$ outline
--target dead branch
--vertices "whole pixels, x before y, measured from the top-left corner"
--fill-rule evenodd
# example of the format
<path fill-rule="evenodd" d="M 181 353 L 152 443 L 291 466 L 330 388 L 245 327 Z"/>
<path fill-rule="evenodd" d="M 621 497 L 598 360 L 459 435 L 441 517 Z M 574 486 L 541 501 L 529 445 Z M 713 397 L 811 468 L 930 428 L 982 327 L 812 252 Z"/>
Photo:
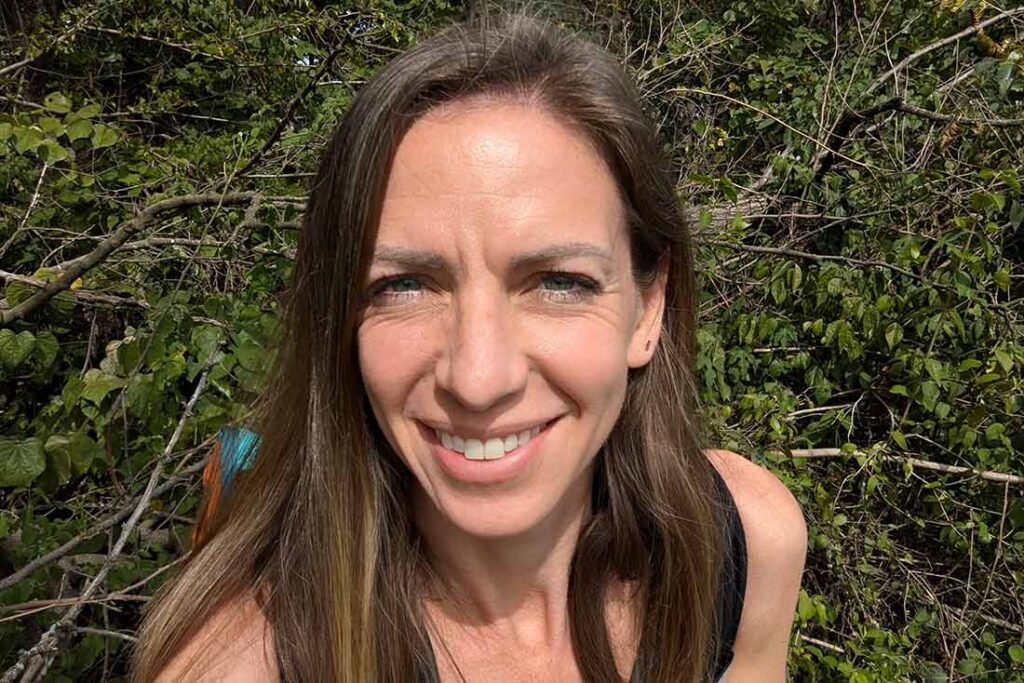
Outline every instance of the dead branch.
<path fill-rule="evenodd" d="M 876 457 L 893 462 L 910 464 L 913 468 L 952 474 L 975 476 L 989 482 L 1005 484 L 1024 485 L 1024 476 L 992 471 L 979 470 L 965 466 L 957 466 L 938 463 L 908 456 L 902 456 L 880 453 Z M 836 457 L 869 456 L 865 452 L 858 450 L 848 454 L 839 448 L 813 448 L 811 449 L 793 449 L 781 454 L 796 458 L 821 458 Z"/>
<path fill-rule="evenodd" d="M 155 464 L 146 487 L 121 530 L 118 538 L 110 552 L 107 561 L 82 593 L 78 601 L 67 610 L 63 617 L 49 628 L 34 647 L 23 652 L 16 663 L 5 674 L 0 683 L 13 683 L 14 679 L 24 671 L 21 683 L 30 683 L 41 678 L 46 673 L 67 633 L 74 630 L 74 623 L 83 607 L 83 603 L 91 598 L 105 579 L 156 492 L 158 482 L 163 472 L 163 466 L 169 459 L 200 396 L 205 388 L 208 375 L 212 365 L 211 361 L 203 370 L 172 435 L 163 452 Z"/>
<path fill-rule="evenodd" d="M 893 76 L 909 65 L 926 55 L 945 46 L 958 41 L 963 38 L 974 34 L 993 24 L 1008 18 L 1024 13 L 1024 7 L 1003 12 L 984 21 L 969 27 L 944 39 L 930 44 L 916 51 L 898 63 L 892 68 L 876 78 L 865 91 L 864 95 L 870 95 L 880 86 Z"/>
<path fill-rule="evenodd" d="M 125 507 L 69 540 L 57 548 L 31 561 L 8 576 L 0 579 L 0 591 L 7 589 L 38 570 L 56 561 L 70 552 L 87 540 L 105 531 L 129 517 L 140 499 L 136 497 Z M 160 496 L 179 484 L 182 478 L 186 478 L 201 471 L 206 464 L 205 459 L 183 470 L 177 475 L 173 476 L 156 488 L 153 496 Z"/>
<path fill-rule="evenodd" d="M 212 193 L 183 195 L 162 200 L 147 207 L 130 220 L 123 223 L 91 252 L 73 264 L 55 280 L 47 283 L 38 292 L 19 304 L 9 309 L 0 311 L 0 324 L 5 325 L 23 318 L 57 294 L 69 288 L 76 279 L 103 261 L 112 253 L 120 247 L 132 236 L 146 227 L 158 216 L 165 213 L 200 206 L 220 206 L 250 204 L 258 199 L 258 193 L 250 192 L 238 192 L 223 194 Z"/>

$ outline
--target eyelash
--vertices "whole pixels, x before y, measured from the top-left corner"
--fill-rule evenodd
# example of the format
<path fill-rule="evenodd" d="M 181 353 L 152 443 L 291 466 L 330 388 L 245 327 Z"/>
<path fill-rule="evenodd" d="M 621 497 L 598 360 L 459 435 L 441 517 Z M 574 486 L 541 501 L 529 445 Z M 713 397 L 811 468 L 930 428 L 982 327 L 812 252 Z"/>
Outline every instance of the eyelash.
<path fill-rule="evenodd" d="M 566 279 L 578 288 L 574 291 L 558 290 L 548 290 L 548 298 L 559 303 L 577 303 L 596 295 L 603 291 L 600 283 L 593 279 L 584 275 L 567 271 L 553 270 L 541 274 L 542 278 L 557 277 Z M 371 286 L 366 295 L 368 302 L 382 298 L 392 300 L 390 305 L 412 297 L 417 292 L 401 292 L 396 294 L 384 295 L 384 291 L 390 284 L 411 280 L 423 284 L 419 276 L 405 274 L 380 279 Z"/>

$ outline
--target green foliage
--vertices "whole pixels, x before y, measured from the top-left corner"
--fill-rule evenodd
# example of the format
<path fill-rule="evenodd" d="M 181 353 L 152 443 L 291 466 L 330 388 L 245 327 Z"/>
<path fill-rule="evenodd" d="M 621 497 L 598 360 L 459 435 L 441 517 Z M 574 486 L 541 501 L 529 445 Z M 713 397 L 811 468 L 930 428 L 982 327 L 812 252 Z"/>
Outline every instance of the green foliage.
<path fill-rule="evenodd" d="M 1024 118 L 1019 17 L 1008 17 L 954 44 L 930 51 L 894 76 L 875 82 L 900 60 L 997 13 L 974 0 L 844 3 L 745 0 L 676 6 L 676 2 L 596 3 L 594 13 L 558 16 L 624 56 L 679 175 L 679 197 L 693 207 L 702 314 L 695 371 L 715 445 L 744 453 L 777 473 L 801 503 L 809 524 L 809 555 L 791 641 L 790 670 L 799 681 L 1023 681 L 1024 510 L 1019 487 L 922 467 L 913 460 L 1024 475 L 1021 298 L 1024 208 L 1020 172 L 1023 126 L 989 126 L 983 120 Z M 217 190 L 254 190 L 267 198 L 252 216 L 245 206 L 196 207 L 160 216 L 50 301 L 0 329 L 0 577 L 82 534 L 138 496 L 163 451 L 202 372 L 209 381 L 164 468 L 177 484 L 153 501 L 103 586 L 103 593 L 152 594 L 184 551 L 198 492 L 197 471 L 219 426 L 244 419 L 262 386 L 277 338 L 280 295 L 291 273 L 301 208 L 316 159 L 356 89 L 397 51 L 467 12 L 445 0 L 373 1 L 352 8 L 286 0 L 137 2 L 67 6 L 54 16 L 40 14 L 12 39 L 0 68 L 32 55 L 35 62 L 0 76 L 0 269 L 6 279 L 0 311 L 22 305 L 144 208 L 166 198 Z M 60 616 L 25 604 L 79 592 L 113 543 L 103 532 L 0 592 L 0 659 L 6 669 Z M 71 634 L 48 674 L 56 681 L 124 678 L 128 643 L 93 631 Z M 131 634 L 141 618 L 137 600 L 112 600 L 85 606 L 76 624 Z M 882 105 L 895 94 L 939 119 L 891 109 L 859 122 L 836 140 L 829 133 L 851 111 Z M 333 49 L 341 54 L 287 119 L 284 114 Z M 789 449 L 839 449 L 835 458 L 792 458 Z"/>

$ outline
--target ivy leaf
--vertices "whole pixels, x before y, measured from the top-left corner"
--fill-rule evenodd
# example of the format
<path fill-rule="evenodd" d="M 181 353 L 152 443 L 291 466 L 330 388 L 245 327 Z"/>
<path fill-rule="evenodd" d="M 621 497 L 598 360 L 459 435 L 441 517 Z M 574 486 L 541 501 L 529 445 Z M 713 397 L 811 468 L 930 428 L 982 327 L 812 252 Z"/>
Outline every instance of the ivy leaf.
<path fill-rule="evenodd" d="M 55 141 L 47 139 L 43 144 L 41 148 L 41 158 L 49 164 L 61 161 L 68 158 L 69 154 L 68 150 Z"/>
<path fill-rule="evenodd" d="M 110 391 L 124 386 L 124 380 L 118 377 L 106 374 L 101 369 L 93 368 L 88 371 L 84 378 L 85 387 L 80 394 L 82 398 L 99 406 L 105 397 Z"/>
<path fill-rule="evenodd" d="M 23 331 L 16 334 L 7 327 L 0 331 L 0 363 L 9 370 L 14 370 L 23 364 L 30 356 L 35 346 L 36 340 L 30 331 Z"/>
<path fill-rule="evenodd" d="M 16 127 L 14 130 L 15 144 L 15 148 L 18 153 L 23 154 L 30 151 L 34 151 L 43 140 L 42 132 L 34 127 Z"/>
<path fill-rule="evenodd" d="M 31 438 L 20 441 L 9 437 L 0 437 L 0 486 L 29 486 L 45 469 L 46 464 L 42 441 L 37 438 Z"/>
<path fill-rule="evenodd" d="M 51 367 L 59 354 L 59 343 L 56 337 L 50 331 L 42 331 L 36 337 L 36 342 L 34 352 L 34 356 L 36 363 L 41 369 L 45 370 Z"/>
<path fill-rule="evenodd" d="M 118 140 L 117 132 L 112 128 L 103 124 L 97 124 L 93 129 L 91 141 L 94 148 L 98 149 L 114 145 Z"/>
<path fill-rule="evenodd" d="M 44 99 L 43 103 L 47 110 L 59 113 L 68 113 L 71 109 L 71 102 L 63 93 L 55 92 L 47 95 Z"/>
<path fill-rule="evenodd" d="M 78 119 L 69 125 L 66 130 L 66 135 L 69 142 L 88 137 L 93 133 L 93 126 L 88 120 L 82 119 Z"/>

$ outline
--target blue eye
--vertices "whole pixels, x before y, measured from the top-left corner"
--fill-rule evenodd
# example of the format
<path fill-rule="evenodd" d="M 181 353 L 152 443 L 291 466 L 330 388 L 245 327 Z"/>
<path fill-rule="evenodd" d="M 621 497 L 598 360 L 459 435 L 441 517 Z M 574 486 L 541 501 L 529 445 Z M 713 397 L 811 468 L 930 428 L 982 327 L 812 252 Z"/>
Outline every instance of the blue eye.
<path fill-rule="evenodd" d="M 406 299 L 414 296 L 422 289 L 423 283 L 417 278 L 407 274 L 383 279 L 374 284 L 367 293 L 366 298 L 370 300 L 381 299 L 388 303 Z"/>
<path fill-rule="evenodd" d="M 551 271 L 544 274 L 543 282 L 555 284 L 555 288 L 544 290 L 546 298 L 564 302 L 577 302 L 601 292 L 600 284 L 591 278 L 579 274 L 562 271 Z"/>

